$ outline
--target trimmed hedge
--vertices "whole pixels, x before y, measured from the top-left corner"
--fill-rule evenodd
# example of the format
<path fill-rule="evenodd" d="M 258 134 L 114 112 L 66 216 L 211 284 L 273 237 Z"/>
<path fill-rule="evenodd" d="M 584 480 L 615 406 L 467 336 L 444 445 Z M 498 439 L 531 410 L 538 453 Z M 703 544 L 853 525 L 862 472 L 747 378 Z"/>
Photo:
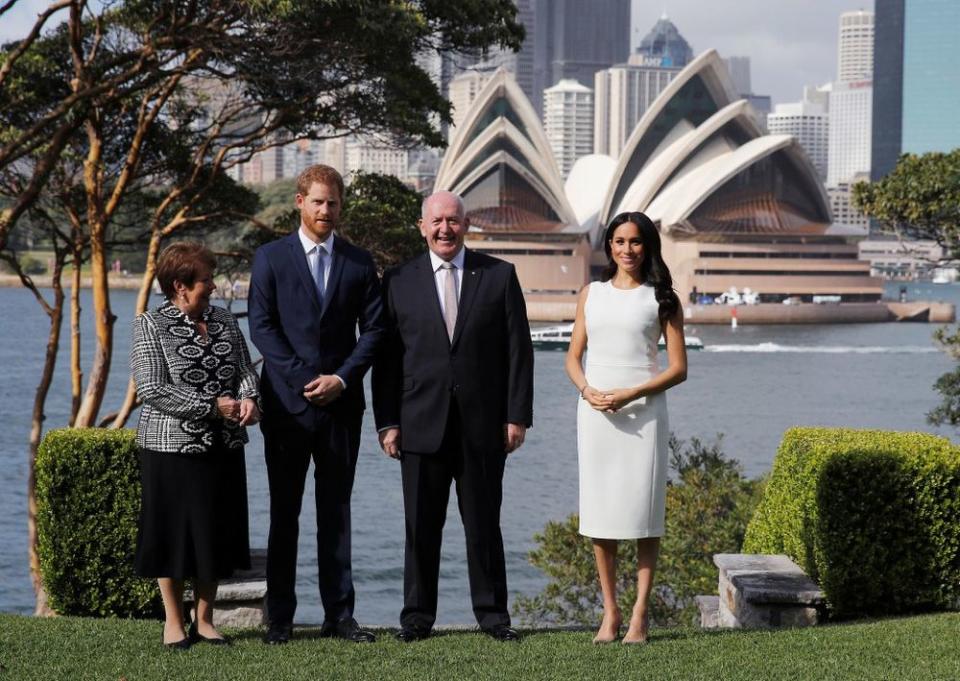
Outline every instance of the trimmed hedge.
<path fill-rule="evenodd" d="M 59 614 L 89 616 L 145 616 L 157 614 L 161 608 L 156 581 L 138 578 L 133 571 L 140 498 L 139 466 L 134 430 L 54 429 L 45 436 L 38 451 L 36 466 L 38 543 L 42 577 L 51 607 Z"/>
<path fill-rule="evenodd" d="M 928 434 L 821 428 L 796 428 L 786 431 L 776 456 L 769 483 L 747 530 L 743 550 L 749 553 L 785 553 L 801 566 L 823 589 L 832 613 L 836 617 L 871 616 L 955 607 L 960 593 L 960 450 L 946 439 Z"/>

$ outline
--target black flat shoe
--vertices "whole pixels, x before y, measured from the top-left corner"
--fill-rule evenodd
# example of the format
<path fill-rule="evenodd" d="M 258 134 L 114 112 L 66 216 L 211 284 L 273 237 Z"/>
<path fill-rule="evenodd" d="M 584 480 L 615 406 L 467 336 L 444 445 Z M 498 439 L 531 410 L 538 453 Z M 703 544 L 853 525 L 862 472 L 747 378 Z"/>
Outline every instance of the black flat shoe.
<path fill-rule="evenodd" d="M 184 651 L 188 650 L 191 646 L 191 642 L 188 636 L 176 642 L 164 643 L 163 646 L 168 650 Z"/>
<path fill-rule="evenodd" d="M 430 630 L 416 627 L 402 626 L 400 630 L 395 634 L 395 639 L 404 643 L 410 643 L 422 640 L 424 640 L 430 636 Z"/>
<path fill-rule="evenodd" d="M 495 640 L 502 642 L 519 642 L 520 636 L 518 632 L 508 625 L 500 624 L 492 627 L 483 629 L 483 632 Z"/>
<path fill-rule="evenodd" d="M 192 622 L 188 631 L 188 638 L 191 643 L 205 643 L 218 646 L 229 646 L 230 642 L 224 638 L 209 638 L 201 635 L 198 630 L 196 622 Z"/>
<path fill-rule="evenodd" d="M 371 643 L 375 642 L 376 638 L 373 632 L 361 628 L 354 618 L 348 617 L 335 622 L 325 622 L 322 626 L 320 632 L 320 636 L 324 638 L 337 638 L 356 643 Z"/>
<path fill-rule="evenodd" d="M 288 643 L 292 636 L 293 624 L 270 624 L 270 625 L 264 638 L 264 642 L 269 645 L 282 645 Z"/>

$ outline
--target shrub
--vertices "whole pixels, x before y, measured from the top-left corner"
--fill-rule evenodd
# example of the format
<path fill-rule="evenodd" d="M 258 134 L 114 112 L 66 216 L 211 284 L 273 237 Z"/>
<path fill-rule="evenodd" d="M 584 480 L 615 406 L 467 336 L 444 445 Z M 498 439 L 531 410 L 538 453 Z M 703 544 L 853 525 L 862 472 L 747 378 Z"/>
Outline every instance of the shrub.
<path fill-rule="evenodd" d="M 666 532 L 662 540 L 650 607 L 653 620 L 662 626 L 691 622 L 695 613 L 694 596 L 701 593 L 716 593 L 717 572 L 712 560 L 713 553 L 739 551 L 747 524 L 759 497 L 760 483 L 743 478 L 739 462 L 724 457 L 718 441 L 709 447 L 694 437 L 688 447 L 685 442 L 670 437 L 671 467 L 676 476 L 668 485 L 666 501 Z M 549 580 L 543 591 L 535 597 L 517 599 L 517 612 L 526 623 L 547 622 L 596 625 L 602 604 L 591 541 L 578 533 L 579 519 L 575 513 L 562 521 L 551 521 L 535 539 L 538 546 L 529 555 L 530 562 L 545 572 Z M 636 541 L 620 541 L 618 551 L 617 582 L 619 606 L 625 614 L 629 613 L 636 598 Z"/>
<path fill-rule="evenodd" d="M 951 607 L 960 595 L 960 451 L 946 439 L 926 434 L 818 428 L 796 428 L 787 431 L 780 445 L 766 491 L 748 528 L 744 551 L 756 553 L 786 553 L 822 587 L 834 616 L 879 615 Z"/>
<path fill-rule="evenodd" d="M 39 448 L 36 462 L 38 546 L 43 581 L 52 608 L 59 614 L 90 616 L 145 616 L 159 612 L 159 594 L 155 581 L 140 579 L 134 575 L 133 564 L 140 499 L 139 469 L 134 431 L 90 428 L 52 430 L 45 436 Z"/>

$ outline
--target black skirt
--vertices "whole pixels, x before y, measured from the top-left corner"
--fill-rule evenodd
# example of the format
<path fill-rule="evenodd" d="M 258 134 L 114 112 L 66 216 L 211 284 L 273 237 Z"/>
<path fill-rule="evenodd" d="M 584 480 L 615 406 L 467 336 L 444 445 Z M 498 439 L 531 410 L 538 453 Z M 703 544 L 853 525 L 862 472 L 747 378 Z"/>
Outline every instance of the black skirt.
<path fill-rule="evenodd" d="M 139 576 L 214 581 L 229 577 L 235 569 L 249 569 L 248 515 L 244 450 L 240 447 L 233 449 L 216 449 L 201 455 L 190 456 L 140 449 L 142 497 L 134 568 Z"/>

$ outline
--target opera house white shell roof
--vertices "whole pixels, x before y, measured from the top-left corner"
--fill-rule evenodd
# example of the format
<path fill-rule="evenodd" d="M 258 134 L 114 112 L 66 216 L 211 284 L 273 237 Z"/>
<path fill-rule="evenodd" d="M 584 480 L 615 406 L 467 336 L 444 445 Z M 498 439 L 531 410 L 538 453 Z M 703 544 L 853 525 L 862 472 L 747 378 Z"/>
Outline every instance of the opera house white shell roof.
<path fill-rule="evenodd" d="M 764 135 L 748 102 L 737 98 L 726 67 L 714 49 L 698 56 L 676 76 L 640 119 L 618 159 L 596 153 L 578 159 L 564 184 L 539 120 L 530 103 L 507 71 L 499 69 L 483 88 L 454 137 L 438 172 L 435 187 L 460 193 L 474 225 L 481 230 L 512 232 L 586 232 L 596 245 L 605 223 L 622 211 L 644 211 L 667 233 L 823 233 L 832 222 L 827 195 L 804 151 L 791 136 Z"/>

